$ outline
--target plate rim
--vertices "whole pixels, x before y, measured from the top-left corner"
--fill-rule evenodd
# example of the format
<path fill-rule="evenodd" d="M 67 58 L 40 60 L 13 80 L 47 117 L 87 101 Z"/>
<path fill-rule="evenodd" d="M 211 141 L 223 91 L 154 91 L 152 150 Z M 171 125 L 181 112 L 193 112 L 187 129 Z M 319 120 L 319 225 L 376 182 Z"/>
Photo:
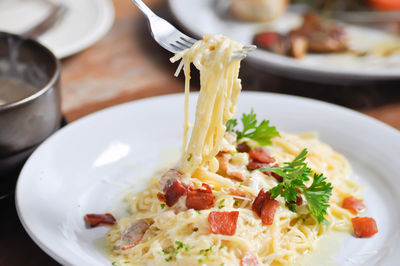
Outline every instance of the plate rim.
<path fill-rule="evenodd" d="M 102 17 L 99 20 L 100 23 L 96 24 L 96 27 L 89 32 L 82 38 L 69 47 L 58 50 L 57 48 L 52 49 L 57 58 L 63 59 L 78 53 L 88 48 L 93 45 L 106 35 L 109 31 L 113 25 L 115 18 L 115 8 L 112 0 L 90 0 L 100 9 L 98 14 Z M 45 46 L 50 47 L 46 42 L 42 42 Z M 39 41 L 41 39 L 39 36 Z"/>
<path fill-rule="evenodd" d="M 291 58 L 279 55 L 260 49 L 261 50 L 250 53 L 247 58 L 250 62 L 263 67 L 271 72 L 287 77 L 295 77 L 303 79 L 307 79 L 308 78 L 302 75 L 307 75 L 309 79 L 316 80 L 323 80 L 326 82 L 327 77 L 332 82 L 339 78 L 348 81 L 360 81 L 383 80 L 393 80 L 400 79 L 400 72 L 387 71 L 391 69 L 365 69 L 360 72 L 354 69 L 347 70 L 336 67 L 314 66 L 310 67 L 302 64 L 296 64 L 298 59 Z M 192 25 L 185 24 L 181 17 L 182 9 L 178 8 L 180 2 L 185 0 L 168 0 L 168 6 L 176 22 L 184 29 L 198 38 L 202 37 L 199 31 L 195 29 Z M 258 53 L 262 56 L 257 56 Z"/>
<path fill-rule="evenodd" d="M 168 101 L 168 98 L 180 97 L 183 101 L 184 93 L 175 93 L 136 100 L 112 106 L 90 114 L 72 122 L 56 132 L 42 143 L 28 159 L 22 169 L 17 181 L 15 192 L 15 205 L 18 217 L 25 230 L 33 241 L 48 255 L 58 262 L 64 265 L 71 265 L 73 259 L 69 261 L 46 245 L 43 239 L 32 230 L 26 218 L 24 218 L 23 208 L 21 208 L 21 204 L 23 197 L 21 190 L 21 183 L 25 182 L 26 176 L 24 179 L 25 174 L 28 170 L 29 164 L 35 154 L 39 154 L 45 145 L 53 139 L 67 130 L 78 127 L 88 120 L 90 120 L 107 112 L 111 112 L 116 109 L 123 108 L 128 108 L 125 106 L 133 105 L 140 103 L 150 102 L 156 100 L 163 100 Z M 388 134 L 392 135 L 400 140 L 400 131 L 383 122 L 364 114 L 346 107 L 318 100 L 304 97 L 277 93 L 253 91 L 244 91 L 240 94 L 249 95 L 249 97 L 255 97 L 258 95 L 269 96 L 279 98 L 283 97 L 292 100 L 300 100 L 307 103 L 315 104 L 319 107 L 325 108 L 329 108 L 336 111 L 348 113 L 362 120 L 364 123 L 375 124 L 377 128 L 386 132 L 385 135 Z M 191 92 L 191 95 L 197 96 L 199 92 Z"/>

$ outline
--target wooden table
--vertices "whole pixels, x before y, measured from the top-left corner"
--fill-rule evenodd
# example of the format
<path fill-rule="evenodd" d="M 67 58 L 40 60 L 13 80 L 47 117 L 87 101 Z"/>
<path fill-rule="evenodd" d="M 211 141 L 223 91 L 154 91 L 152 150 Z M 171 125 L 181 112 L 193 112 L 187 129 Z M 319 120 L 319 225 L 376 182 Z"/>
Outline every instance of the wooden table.
<path fill-rule="evenodd" d="M 117 104 L 151 96 L 181 92 L 183 91 L 183 79 L 172 77 L 177 65 L 170 64 L 168 59 L 171 55 L 156 44 L 151 38 L 148 32 L 145 21 L 136 8 L 127 0 L 115 0 L 116 18 L 113 28 L 101 41 L 84 51 L 62 61 L 62 104 L 63 112 L 69 122 L 101 109 Z M 400 80 L 396 82 L 388 82 L 356 84 L 327 85 L 289 79 L 268 73 L 267 71 L 244 63 L 241 74 L 244 90 L 258 90 L 292 94 L 319 99 L 343 105 L 360 111 L 376 118 L 400 130 Z M 2 211 L 0 226 L 0 265 L 56 265 L 57 263 L 44 253 L 27 235 L 18 220 L 12 200 L 3 202 L 0 207 Z M 173 20 L 165 2 L 161 0 L 147 0 L 149 4 L 155 12 L 168 19 Z"/>

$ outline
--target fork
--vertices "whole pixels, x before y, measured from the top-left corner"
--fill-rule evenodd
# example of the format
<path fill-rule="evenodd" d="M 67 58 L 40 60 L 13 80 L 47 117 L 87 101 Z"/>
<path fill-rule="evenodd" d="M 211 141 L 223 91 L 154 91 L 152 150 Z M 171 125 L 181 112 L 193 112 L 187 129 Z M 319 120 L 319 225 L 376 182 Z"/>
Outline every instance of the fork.
<path fill-rule="evenodd" d="M 157 43 L 164 48 L 169 51 L 173 53 L 177 53 L 186 49 L 190 48 L 197 40 L 184 34 L 177 29 L 171 24 L 169 22 L 158 16 L 141 0 L 131 0 L 142 12 L 146 17 L 148 21 L 148 25 L 152 36 Z M 235 52 L 235 58 L 240 59 L 246 57 L 247 53 L 255 49 L 257 47 L 253 45 L 246 45 L 240 50 Z"/>

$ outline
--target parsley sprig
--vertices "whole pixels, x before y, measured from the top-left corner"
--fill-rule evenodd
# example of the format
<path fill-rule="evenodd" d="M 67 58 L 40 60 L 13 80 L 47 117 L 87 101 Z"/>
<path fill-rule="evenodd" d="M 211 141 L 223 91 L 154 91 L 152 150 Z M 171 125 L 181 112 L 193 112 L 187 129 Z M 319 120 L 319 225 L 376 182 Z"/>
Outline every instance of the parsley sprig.
<path fill-rule="evenodd" d="M 275 136 L 280 136 L 278 131 L 277 131 L 275 126 L 269 126 L 269 120 L 264 120 L 257 125 L 256 115 L 252 108 L 249 114 L 243 113 L 241 120 L 243 125 L 243 131 L 235 130 L 235 128 L 238 124 L 237 119 L 232 119 L 226 122 L 226 131 L 231 132 L 235 132 L 237 135 L 237 141 L 243 138 L 248 138 L 253 140 L 257 142 L 261 145 L 272 145 L 271 138 Z"/>
<path fill-rule="evenodd" d="M 325 177 L 321 174 L 312 173 L 311 169 L 307 165 L 305 161 L 307 153 L 307 149 L 305 149 L 291 162 L 285 162 L 284 166 L 273 168 L 261 168 L 260 171 L 268 171 L 273 172 L 283 177 L 283 181 L 273 188 L 268 191 L 273 199 L 279 196 L 284 198 L 288 207 L 291 211 L 296 211 L 296 205 L 295 203 L 297 198 L 300 194 L 300 192 L 305 196 L 311 213 L 316 217 L 319 223 L 326 222 L 324 216 L 327 212 L 327 208 L 329 207 L 329 199 L 331 195 L 332 189 L 331 183 L 327 182 Z M 313 181 L 310 187 L 306 187 L 305 182 L 309 181 L 312 176 Z"/>

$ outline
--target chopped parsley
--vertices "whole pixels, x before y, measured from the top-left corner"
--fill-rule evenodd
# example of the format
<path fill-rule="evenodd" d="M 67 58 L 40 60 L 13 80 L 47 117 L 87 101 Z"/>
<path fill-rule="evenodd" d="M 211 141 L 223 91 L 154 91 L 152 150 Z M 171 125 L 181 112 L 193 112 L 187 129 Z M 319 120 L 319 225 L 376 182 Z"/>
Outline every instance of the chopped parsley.
<path fill-rule="evenodd" d="M 167 250 L 163 249 L 162 251 L 164 255 L 170 255 L 164 260 L 167 262 L 171 261 L 176 258 L 176 254 L 177 256 L 180 250 L 186 252 L 188 252 L 190 248 L 189 245 L 186 244 L 180 241 L 175 241 L 175 243 L 176 247 L 171 248 L 173 249 Z"/>
<path fill-rule="evenodd" d="M 271 138 L 275 136 L 280 136 L 278 131 L 277 131 L 275 126 L 269 126 L 269 120 L 264 120 L 257 125 L 256 115 L 252 108 L 249 114 L 243 114 L 241 119 L 243 126 L 243 131 L 234 130 L 237 125 L 237 119 L 232 119 L 226 122 L 226 131 L 231 132 L 235 132 L 237 135 L 237 141 L 243 138 L 248 138 L 253 140 L 257 142 L 261 145 L 272 145 Z"/>
<path fill-rule="evenodd" d="M 294 212 L 296 211 L 296 200 L 300 193 L 301 192 L 305 197 L 311 213 L 316 217 L 319 223 L 326 222 L 324 216 L 327 212 L 327 208 L 329 207 L 329 199 L 331 195 L 332 189 L 331 183 L 327 182 L 325 177 L 321 174 L 312 173 L 311 169 L 307 165 L 305 161 L 307 153 L 307 149 L 303 149 L 301 153 L 291 162 L 285 162 L 284 166 L 273 168 L 260 168 L 259 171 L 268 171 L 273 172 L 283 177 L 283 181 L 268 191 L 273 199 L 279 196 L 284 198 L 289 209 Z M 313 181 L 310 187 L 306 187 L 305 182 L 309 181 L 311 177 Z"/>
<path fill-rule="evenodd" d="M 197 210 L 196 212 L 199 214 L 201 214 L 201 212 Z"/>
<path fill-rule="evenodd" d="M 226 206 L 222 204 L 225 202 L 225 199 L 221 199 L 223 200 L 220 200 L 219 204 L 220 204 L 218 207 L 218 209 L 221 209 Z"/>
<path fill-rule="evenodd" d="M 112 261 L 112 265 L 115 266 L 118 264 L 114 261 L 113 263 Z"/>
<path fill-rule="evenodd" d="M 205 249 L 201 249 L 199 252 L 199 254 L 204 256 L 204 259 L 207 259 L 209 258 L 209 254 L 212 252 L 213 246 L 212 244 L 209 248 Z M 203 259 L 202 259 L 197 260 L 199 261 L 200 264 L 203 260 Z"/>
<path fill-rule="evenodd" d="M 166 205 L 163 203 L 161 204 L 160 205 L 161 209 L 164 209 Z"/>
<path fill-rule="evenodd" d="M 188 162 L 190 162 L 192 158 L 192 154 L 191 153 L 187 159 Z"/>
<path fill-rule="evenodd" d="M 233 207 L 239 207 L 239 202 L 235 200 L 233 205 L 235 206 Z"/>

